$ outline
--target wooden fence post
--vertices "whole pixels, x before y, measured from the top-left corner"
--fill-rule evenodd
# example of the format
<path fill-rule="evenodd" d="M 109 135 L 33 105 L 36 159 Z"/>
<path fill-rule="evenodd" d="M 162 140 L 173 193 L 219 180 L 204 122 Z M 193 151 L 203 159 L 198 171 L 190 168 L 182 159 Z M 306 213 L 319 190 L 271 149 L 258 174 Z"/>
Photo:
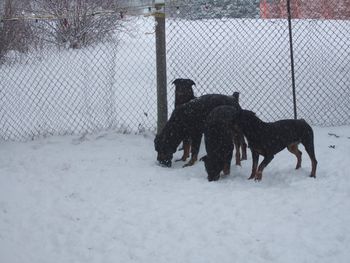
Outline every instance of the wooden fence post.
<path fill-rule="evenodd" d="M 167 105 L 167 86 L 166 63 L 166 49 L 165 26 L 165 5 L 164 0 L 156 0 L 155 5 L 156 10 L 155 15 L 155 21 L 156 25 L 155 29 L 156 45 L 156 60 L 157 82 L 157 134 L 159 134 L 165 125 L 167 121 L 168 112 Z"/>

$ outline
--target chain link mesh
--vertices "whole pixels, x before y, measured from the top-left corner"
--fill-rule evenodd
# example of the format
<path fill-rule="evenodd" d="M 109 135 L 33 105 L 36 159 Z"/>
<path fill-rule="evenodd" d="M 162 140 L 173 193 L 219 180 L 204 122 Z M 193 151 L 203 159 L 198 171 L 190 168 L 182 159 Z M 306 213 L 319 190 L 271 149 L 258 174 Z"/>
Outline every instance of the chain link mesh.
<path fill-rule="evenodd" d="M 171 59 L 168 68 L 170 79 L 180 76 L 191 78 L 197 83 L 196 95 L 211 92 L 222 92 L 229 94 L 239 90 L 242 107 L 256 111 L 261 118 L 270 121 L 285 118 L 293 118 L 293 98 L 290 44 L 288 24 L 287 1 L 254 1 L 170 1 L 168 7 L 170 15 L 168 22 L 168 55 Z M 292 27 L 295 75 L 296 104 L 298 117 L 303 118 L 315 125 L 325 126 L 350 124 L 350 37 L 350 1 L 311 1 L 291 0 Z M 246 5 L 258 7 L 242 14 L 241 10 L 249 10 Z"/>
<path fill-rule="evenodd" d="M 0 60 L 0 138 L 4 140 L 23 140 L 50 135 L 81 134 L 107 129 L 115 129 L 120 132 L 141 132 L 145 130 L 155 131 L 157 114 L 156 95 L 155 22 L 152 8 L 145 6 L 141 10 L 144 15 L 113 13 L 108 19 L 120 20 L 115 29 L 112 38 L 84 47 L 57 46 L 39 42 L 37 46 L 24 53 L 10 49 Z M 169 114 L 174 106 L 174 90 L 171 83 L 175 78 L 190 78 L 196 82 L 195 92 L 197 96 L 207 93 L 219 93 L 230 94 L 239 90 L 242 107 L 256 111 L 259 116 L 268 121 L 293 117 L 293 99 L 290 48 L 286 1 L 257 1 L 253 0 L 239 1 L 174 1 L 167 0 L 165 4 L 166 22 L 168 97 Z M 350 2 L 345 0 L 325 5 L 323 1 L 312 1 L 315 6 L 305 5 L 307 1 L 291 0 L 293 44 L 295 66 L 296 102 L 298 117 L 303 118 L 315 125 L 329 126 L 350 124 Z M 34 30 L 42 22 L 31 19 L 28 23 Z"/>
<path fill-rule="evenodd" d="M 112 39 L 81 48 L 59 47 L 45 43 L 42 48 L 24 54 L 14 51 L 9 51 L 0 66 L 0 138 L 6 140 L 26 140 L 42 136 L 90 133 L 106 129 L 114 129 L 121 133 L 138 132 L 146 130 L 154 130 L 156 121 L 156 76 L 155 71 L 154 20 L 152 16 L 148 17 L 131 15 L 125 16 L 114 32 Z M 30 20 L 31 26 L 36 27 L 40 22 Z M 121 19 L 119 12 L 109 19 Z M 51 23 L 55 24 L 56 20 Z"/>

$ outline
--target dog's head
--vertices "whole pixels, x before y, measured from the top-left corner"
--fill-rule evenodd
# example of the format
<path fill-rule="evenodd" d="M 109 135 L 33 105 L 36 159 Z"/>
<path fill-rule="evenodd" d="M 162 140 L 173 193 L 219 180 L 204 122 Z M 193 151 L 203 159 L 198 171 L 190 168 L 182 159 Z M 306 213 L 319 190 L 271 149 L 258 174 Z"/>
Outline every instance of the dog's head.
<path fill-rule="evenodd" d="M 160 135 L 156 135 L 154 142 L 155 149 L 157 152 L 157 160 L 160 164 L 161 165 L 167 167 L 171 167 L 172 164 L 173 152 L 168 145 Z"/>
<path fill-rule="evenodd" d="M 169 119 L 158 135 L 157 134 L 154 140 L 154 145 L 155 149 L 158 153 L 157 158 L 160 164 L 165 166 L 170 167 L 172 163 L 171 162 L 173 155 L 176 151 L 179 144 L 184 138 L 184 132 L 185 128 L 182 122 L 182 106 L 174 110 Z"/>
<path fill-rule="evenodd" d="M 185 103 L 195 98 L 192 86 L 195 85 L 195 82 L 190 79 L 177 79 L 173 81 L 173 83 L 175 86 L 175 106 L 177 106 Z"/>
<path fill-rule="evenodd" d="M 208 176 L 207 178 L 209 182 L 219 180 L 220 176 L 220 173 L 223 167 L 222 168 L 222 164 L 219 163 L 210 158 L 207 155 L 203 157 L 200 160 L 204 162 L 205 168 L 208 174 Z"/>
<path fill-rule="evenodd" d="M 175 79 L 172 83 L 176 86 L 174 87 L 193 87 L 191 86 L 196 85 L 194 81 L 190 79 L 186 79 L 178 78 L 179 79 Z"/>

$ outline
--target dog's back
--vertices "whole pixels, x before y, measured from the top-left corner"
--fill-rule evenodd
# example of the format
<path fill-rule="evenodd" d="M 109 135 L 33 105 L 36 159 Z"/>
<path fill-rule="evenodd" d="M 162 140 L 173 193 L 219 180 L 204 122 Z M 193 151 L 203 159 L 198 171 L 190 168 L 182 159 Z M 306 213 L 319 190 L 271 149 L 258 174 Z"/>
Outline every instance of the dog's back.
<path fill-rule="evenodd" d="M 263 152 L 267 152 L 270 154 L 275 154 L 283 149 L 288 145 L 292 143 L 302 142 L 302 140 L 308 138 L 309 140 L 311 135 L 313 140 L 313 134 L 312 129 L 308 123 L 304 120 L 285 119 L 274 122 L 264 122 L 257 117 L 254 113 L 246 110 L 242 110 L 240 114 L 240 122 L 246 136 L 249 137 L 250 144 L 257 148 Z"/>
<path fill-rule="evenodd" d="M 193 121 L 197 123 L 195 124 L 201 123 L 199 124 L 204 124 L 209 113 L 215 108 L 222 105 L 228 105 L 233 107 L 237 110 L 241 108 L 236 98 L 232 96 L 228 96 L 220 94 L 208 94 L 200 97 L 196 98 L 189 102 L 181 106 L 181 109 L 184 120 L 188 126 L 190 126 L 195 123 L 191 122 Z"/>

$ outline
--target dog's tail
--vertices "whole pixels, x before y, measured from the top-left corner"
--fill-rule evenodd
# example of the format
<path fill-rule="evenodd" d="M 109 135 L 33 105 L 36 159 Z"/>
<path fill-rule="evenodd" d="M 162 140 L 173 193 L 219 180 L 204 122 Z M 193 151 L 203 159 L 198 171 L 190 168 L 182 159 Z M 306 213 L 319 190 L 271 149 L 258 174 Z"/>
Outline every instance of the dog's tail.
<path fill-rule="evenodd" d="M 236 91 L 237 92 L 234 92 L 232 96 L 237 100 L 238 103 L 239 101 L 239 97 L 240 93 Z"/>

